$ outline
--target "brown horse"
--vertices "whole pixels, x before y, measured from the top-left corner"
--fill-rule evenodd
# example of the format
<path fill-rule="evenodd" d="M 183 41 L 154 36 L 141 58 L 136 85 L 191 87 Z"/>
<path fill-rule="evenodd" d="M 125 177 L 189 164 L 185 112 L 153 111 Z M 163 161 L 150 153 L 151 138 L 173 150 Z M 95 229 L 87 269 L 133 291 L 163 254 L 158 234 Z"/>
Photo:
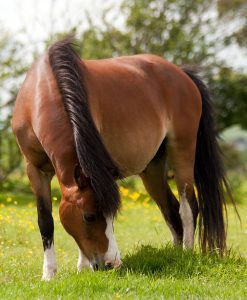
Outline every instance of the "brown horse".
<path fill-rule="evenodd" d="M 113 220 L 120 206 L 120 200 L 116 180 L 135 174 L 140 175 L 148 192 L 158 205 L 173 236 L 175 245 L 183 244 L 187 248 L 193 248 L 198 212 L 200 216 L 199 229 L 200 244 L 203 250 L 214 249 L 224 250 L 226 237 L 223 210 L 224 202 L 223 187 L 226 183 L 219 153 L 208 89 L 196 73 L 187 68 L 182 69 L 155 55 L 140 55 L 100 60 L 82 60 L 76 55 L 70 38 L 53 44 L 46 54 L 33 64 L 26 77 L 17 97 L 13 118 L 13 130 L 26 161 L 27 173 L 37 199 L 38 221 L 44 248 L 43 280 L 49 280 L 57 271 L 53 241 L 54 227 L 53 223 L 50 184 L 52 178 L 55 173 L 60 183 L 62 195 L 60 206 L 60 219 L 67 232 L 73 236 L 79 247 L 78 271 L 83 267 L 95 268 L 99 266 L 118 267 L 122 263 L 113 232 Z M 174 169 L 180 203 L 174 196 L 167 182 L 166 171 L 167 158 L 171 161 Z M 194 181 L 198 191 L 196 199 L 194 191 Z"/>

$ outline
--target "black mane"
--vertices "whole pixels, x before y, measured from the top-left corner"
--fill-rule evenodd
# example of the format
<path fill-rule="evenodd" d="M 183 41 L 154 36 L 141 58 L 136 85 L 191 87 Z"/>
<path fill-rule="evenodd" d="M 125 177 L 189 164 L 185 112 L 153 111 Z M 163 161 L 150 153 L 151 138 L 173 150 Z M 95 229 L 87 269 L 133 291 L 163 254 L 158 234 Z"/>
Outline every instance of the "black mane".
<path fill-rule="evenodd" d="M 107 216 L 111 215 L 115 215 L 119 208 L 120 204 L 120 198 L 118 188 L 114 178 L 120 176 L 118 169 L 107 151 L 97 130 L 91 115 L 88 103 L 88 95 L 84 79 L 85 67 L 79 56 L 76 53 L 73 47 L 74 45 L 72 37 L 68 37 L 63 40 L 57 42 L 48 49 L 49 61 L 58 84 L 66 110 L 69 116 L 72 126 L 76 150 L 78 159 L 83 172 L 90 180 L 98 210 Z"/>

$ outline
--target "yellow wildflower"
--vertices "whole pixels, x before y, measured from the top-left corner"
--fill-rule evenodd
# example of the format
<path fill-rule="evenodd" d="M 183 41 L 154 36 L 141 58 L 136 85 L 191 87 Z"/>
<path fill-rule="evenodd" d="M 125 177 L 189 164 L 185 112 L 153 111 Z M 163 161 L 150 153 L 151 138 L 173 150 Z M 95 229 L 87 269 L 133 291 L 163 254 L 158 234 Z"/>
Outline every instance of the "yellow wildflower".
<path fill-rule="evenodd" d="M 33 208 L 33 206 L 34 206 L 32 202 L 29 202 L 28 204 L 28 208 Z"/>
<path fill-rule="evenodd" d="M 140 194 L 138 192 L 134 192 L 128 196 L 130 197 L 130 198 L 135 201 L 136 200 L 140 197 Z"/>
<path fill-rule="evenodd" d="M 148 203 L 150 201 L 150 197 L 147 197 L 144 199 L 144 203 Z"/>
<path fill-rule="evenodd" d="M 121 186 L 120 187 L 120 192 L 123 196 L 127 196 L 129 191 L 127 191 L 129 190 Z"/>

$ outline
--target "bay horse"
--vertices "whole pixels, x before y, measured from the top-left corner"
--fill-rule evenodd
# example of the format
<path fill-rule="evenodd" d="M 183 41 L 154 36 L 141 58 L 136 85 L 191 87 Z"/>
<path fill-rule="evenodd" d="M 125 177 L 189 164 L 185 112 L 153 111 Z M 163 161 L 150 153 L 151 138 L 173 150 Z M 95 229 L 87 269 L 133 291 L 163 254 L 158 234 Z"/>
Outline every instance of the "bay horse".
<path fill-rule="evenodd" d="M 32 65 L 18 94 L 13 114 L 12 127 L 21 151 L 25 158 L 28 177 L 37 200 L 38 222 L 42 238 L 44 251 L 43 280 L 49 280 L 55 275 L 57 268 L 53 241 L 54 227 L 52 215 L 51 190 L 50 183 L 55 173 L 60 185 L 62 197 L 59 208 L 60 220 L 67 232 L 72 235 L 79 247 L 78 272 L 83 268 L 96 269 L 101 266 L 118 268 L 122 263 L 113 231 L 113 221 L 120 207 L 120 198 L 116 180 L 132 175 L 140 176 L 148 193 L 156 202 L 161 211 L 173 237 L 174 245 L 182 245 L 186 248 L 194 248 L 194 234 L 199 213 L 199 241 L 203 251 L 217 249 L 222 253 L 226 246 L 226 235 L 224 215 L 224 205 L 225 201 L 224 186 L 229 193 L 218 146 L 210 96 L 207 87 L 196 72 L 189 68 L 180 68 L 158 56 L 146 54 L 98 60 L 81 60 L 76 53 L 72 38 L 67 38 L 54 44 Z M 172 163 L 180 201 L 174 196 L 167 182 L 166 163 L 168 159 Z M 197 189 L 197 197 L 194 191 L 194 182 Z"/>

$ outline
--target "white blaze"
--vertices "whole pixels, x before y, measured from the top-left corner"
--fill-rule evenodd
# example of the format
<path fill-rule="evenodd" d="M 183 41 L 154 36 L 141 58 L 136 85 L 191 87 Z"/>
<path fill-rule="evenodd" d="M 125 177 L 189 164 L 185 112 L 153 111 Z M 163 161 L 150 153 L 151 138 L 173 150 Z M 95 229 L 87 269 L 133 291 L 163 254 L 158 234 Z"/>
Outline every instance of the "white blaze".
<path fill-rule="evenodd" d="M 107 225 L 105 233 L 108 240 L 108 249 L 104 257 L 105 263 L 110 263 L 115 267 L 117 267 L 121 265 L 120 253 L 118 249 L 114 234 L 113 229 L 113 218 L 111 217 L 107 217 L 106 220 Z"/>
<path fill-rule="evenodd" d="M 50 248 L 45 249 L 44 254 L 43 272 L 42 280 L 47 281 L 48 281 L 56 274 L 57 270 L 56 258 L 55 257 L 54 245 L 52 244 Z"/>

